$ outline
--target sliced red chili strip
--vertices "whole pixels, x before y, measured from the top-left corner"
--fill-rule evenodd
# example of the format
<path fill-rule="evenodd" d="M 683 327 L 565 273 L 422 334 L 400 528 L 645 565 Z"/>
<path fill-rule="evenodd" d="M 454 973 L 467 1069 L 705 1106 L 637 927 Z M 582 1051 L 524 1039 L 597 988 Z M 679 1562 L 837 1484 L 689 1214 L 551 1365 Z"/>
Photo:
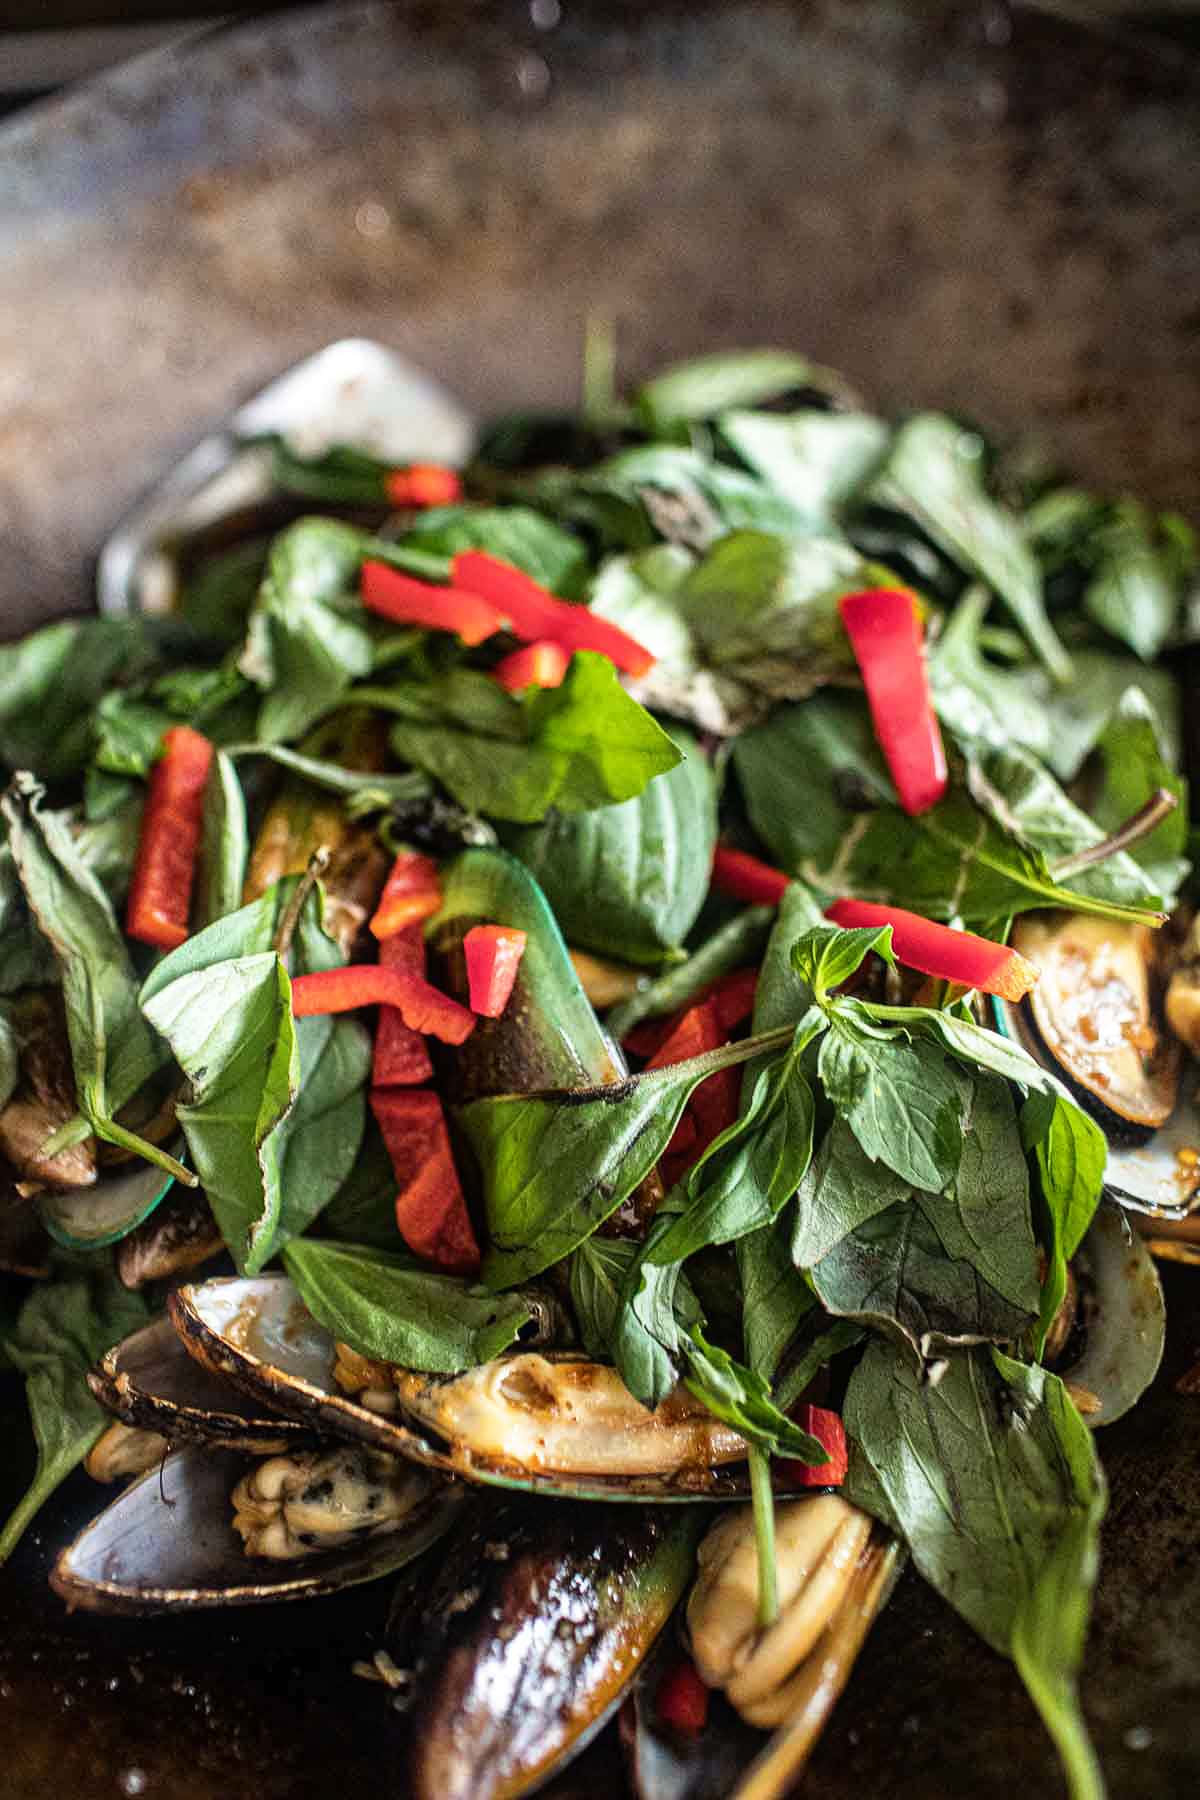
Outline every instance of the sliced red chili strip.
<path fill-rule="evenodd" d="M 838 1414 L 830 1410 L 809 1404 L 801 1404 L 792 1409 L 791 1416 L 800 1427 L 818 1440 L 827 1451 L 828 1460 L 812 1466 L 790 1458 L 778 1459 L 775 1466 L 779 1478 L 790 1486 L 803 1488 L 840 1486 L 844 1482 L 848 1468 L 848 1446 L 843 1422 Z"/>
<path fill-rule="evenodd" d="M 714 853 L 712 872 L 712 886 L 721 892 L 750 904 L 779 905 L 789 884 L 789 877 L 751 854 L 719 845 Z"/>
<path fill-rule="evenodd" d="M 457 471 L 444 465 L 415 463 L 405 468 L 398 468 L 389 472 L 385 481 L 387 497 L 392 504 L 399 507 L 428 508 L 455 504 L 463 498 L 462 482 Z"/>
<path fill-rule="evenodd" d="M 468 645 L 476 645 L 493 635 L 501 626 L 500 616 L 488 602 L 473 592 L 423 581 L 381 562 L 368 560 L 363 563 L 361 575 L 361 598 L 366 609 L 393 622 L 456 633 Z"/>
<path fill-rule="evenodd" d="M 191 898 L 202 825 L 204 794 L 214 754 L 213 744 L 188 726 L 177 726 L 163 734 L 163 753 L 150 774 L 126 913 L 126 933 L 136 941 L 165 949 L 173 949 L 187 939 Z"/>
<path fill-rule="evenodd" d="M 397 1007 L 381 1005 L 378 1013 L 373 1057 L 372 1082 L 375 1087 L 418 1085 L 432 1078 L 433 1067 L 423 1035 L 406 1023 Z M 381 941 L 378 954 L 381 965 L 424 979 L 426 966 L 425 940 L 420 924 L 414 924 Z"/>
<path fill-rule="evenodd" d="M 473 1013 L 490 1018 L 499 1018 L 510 1000 L 526 945 L 527 934 L 521 930 L 493 924 L 474 926 L 466 933 L 463 942 L 468 980 L 469 1004 Z"/>
<path fill-rule="evenodd" d="M 377 964 L 354 964 L 339 968 L 320 971 L 295 978 L 292 983 L 293 1016 L 302 1017 L 338 1013 L 372 1005 L 397 1006 L 405 1022 L 415 1030 L 450 1044 L 462 1043 L 476 1027 L 476 1015 L 420 977 Z"/>
<path fill-rule="evenodd" d="M 892 946 L 898 962 L 927 975 L 1018 1002 L 1037 982 L 1039 971 L 1015 950 L 968 932 L 957 930 L 900 908 L 844 898 L 826 909 L 826 917 L 846 928 L 892 925 Z"/>
<path fill-rule="evenodd" d="M 740 1071 L 731 1068 L 710 1074 L 693 1092 L 663 1158 L 663 1177 L 671 1185 L 737 1117 L 740 1092 Z M 666 1067 L 715 1049 L 728 1041 L 719 1024 L 715 1005 L 711 1000 L 693 1004 L 681 1014 L 671 1033 L 646 1065 L 647 1069 Z"/>
<path fill-rule="evenodd" d="M 671 1730 L 690 1737 L 699 1736 L 706 1727 L 710 1693 L 690 1659 L 682 1658 L 666 1670 L 659 1684 L 656 1696 L 657 1710 L 661 1722 Z"/>
<path fill-rule="evenodd" d="M 390 1089 L 371 1091 L 371 1105 L 389 1152 L 397 1181 L 396 1216 L 399 1233 L 412 1251 L 447 1272 L 470 1273 L 479 1268 L 480 1252 L 453 1157 L 443 1106 L 437 1094 L 427 1089 Z"/>
<path fill-rule="evenodd" d="M 550 640 L 538 640 L 506 656 L 492 671 L 494 678 L 510 692 L 519 692 L 531 686 L 546 689 L 555 688 L 561 685 L 569 665 L 571 652 L 561 644 Z"/>
<path fill-rule="evenodd" d="M 637 677 L 648 673 L 656 658 L 631 636 L 583 606 L 566 602 L 549 592 L 521 570 L 485 552 L 470 550 L 457 553 L 452 559 L 452 579 L 456 585 L 481 596 L 506 618 L 513 633 L 524 641 L 552 640 L 571 650 L 595 650 L 607 656 L 620 669 Z"/>
<path fill-rule="evenodd" d="M 946 791 L 948 775 L 940 728 L 933 709 L 923 648 L 923 626 L 915 598 L 905 590 L 879 588 L 843 596 L 838 607 L 863 678 L 876 736 L 885 757 L 902 807 L 911 815 L 922 813 L 937 803 Z"/>
<path fill-rule="evenodd" d="M 429 917 L 441 907 L 442 899 L 438 866 L 432 859 L 419 852 L 402 850 L 396 857 L 386 882 L 376 910 L 369 923 L 370 932 L 379 940 L 389 938 L 409 925 Z"/>
<path fill-rule="evenodd" d="M 698 991 L 689 1005 L 709 1000 L 715 1005 L 719 1024 L 726 1037 L 752 1016 L 758 980 L 758 970 L 751 966 L 716 978 Z M 644 1021 L 632 1027 L 622 1040 L 623 1047 L 635 1057 L 651 1058 L 667 1040 L 685 1012 L 686 1006 L 673 1014 Z"/>

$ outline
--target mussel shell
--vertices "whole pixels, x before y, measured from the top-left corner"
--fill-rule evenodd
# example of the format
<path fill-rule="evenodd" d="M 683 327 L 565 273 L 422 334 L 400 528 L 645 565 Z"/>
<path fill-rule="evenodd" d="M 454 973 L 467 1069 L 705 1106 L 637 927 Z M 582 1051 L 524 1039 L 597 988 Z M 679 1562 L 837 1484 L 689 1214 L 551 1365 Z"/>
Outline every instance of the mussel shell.
<path fill-rule="evenodd" d="M 155 1211 L 174 1184 L 174 1177 L 153 1164 L 137 1161 L 112 1173 L 101 1174 L 94 1184 L 62 1192 L 46 1192 L 39 1201 L 44 1228 L 55 1241 L 66 1248 L 88 1250 L 103 1248 L 120 1240 Z M 171 1145 L 173 1154 L 181 1145 Z"/>
<path fill-rule="evenodd" d="M 438 1488 L 402 1531 L 369 1538 L 302 1563 L 273 1563 L 248 1559 L 232 1525 L 231 1492 L 248 1465 L 242 1456 L 191 1447 L 175 1452 L 156 1470 L 134 1482 L 93 1520 L 57 1558 L 50 1575 L 51 1586 L 69 1605 L 100 1613 L 140 1615 L 297 1600 L 337 1591 L 396 1571 L 434 1542 L 456 1517 L 460 1500 L 452 1489 Z"/>
<path fill-rule="evenodd" d="M 159 1434 L 175 1446 L 190 1442 L 264 1457 L 312 1440 L 312 1432 L 294 1419 L 271 1413 L 244 1400 L 230 1384 L 210 1373 L 188 1354 L 170 1321 L 162 1318 L 135 1333 L 111 1349 L 87 1378 L 92 1392 L 101 1405 L 126 1425 Z"/>
<path fill-rule="evenodd" d="M 1118 1141 L 1108 1131 L 1109 1143 L 1104 1183 L 1110 1198 L 1129 1210 L 1159 1214 L 1168 1219 L 1183 1218 L 1200 1196 L 1200 1163 L 1180 1159 L 1179 1153 L 1200 1150 L 1200 1113 L 1194 1095 L 1200 1072 L 1191 1064 L 1185 1066 L 1175 1111 L 1162 1126 L 1140 1142 Z M 997 999 L 991 1003 L 996 1029 L 1026 1050 L 1042 1066 L 1058 1074 L 1058 1069 L 1022 1008 Z"/>
<path fill-rule="evenodd" d="M 124 1286 L 134 1291 L 153 1281 L 174 1277 L 191 1270 L 219 1254 L 225 1246 L 206 1196 L 201 1191 L 177 1185 L 148 1218 L 123 1237 L 116 1252 L 118 1276 Z"/>
<path fill-rule="evenodd" d="M 691 1571 L 699 1523 L 695 1514 L 658 1508 L 620 1509 L 509 1501 L 476 1514 L 474 1527 L 456 1539 L 426 1586 L 412 1591 L 389 1627 L 388 1652 L 397 1664 L 413 1673 L 409 1768 L 413 1800 L 492 1800 L 531 1792 L 585 1746 L 609 1718 L 680 1598 Z"/>
<path fill-rule="evenodd" d="M 1064 1380 L 1086 1390 L 1100 1401 L 1099 1410 L 1083 1416 L 1092 1429 L 1110 1424 L 1129 1411 L 1154 1380 L 1163 1357 L 1167 1310 L 1154 1260 L 1117 1205 L 1102 1201 L 1074 1262 L 1079 1291 L 1079 1325 L 1066 1349 L 1068 1360 L 1054 1371 Z"/>
<path fill-rule="evenodd" d="M 170 1319 L 189 1353 L 213 1373 L 250 1396 L 305 1423 L 315 1432 L 366 1444 L 417 1463 L 483 1485 L 580 1500 L 683 1502 L 742 1500 L 750 1490 L 745 1467 L 683 1470 L 674 1476 L 567 1475 L 494 1465 L 482 1458 L 453 1455 L 430 1436 L 358 1404 L 339 1389 L 334 1377 L 335 1339 L 307 1312 L 294 1285 L 284 1276 L 252 1278 L 219 1278 L 177 1289 L 167 1300 Z"/>

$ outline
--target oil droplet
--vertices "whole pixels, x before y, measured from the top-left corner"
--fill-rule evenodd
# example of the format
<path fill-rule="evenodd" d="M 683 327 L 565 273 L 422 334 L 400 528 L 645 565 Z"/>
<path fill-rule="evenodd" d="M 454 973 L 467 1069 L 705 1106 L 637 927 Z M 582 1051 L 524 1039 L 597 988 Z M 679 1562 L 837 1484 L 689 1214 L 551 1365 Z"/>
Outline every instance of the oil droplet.
<path fill-rule="evenodd" d="M 559 0 L 530 0 L 529 10 L 532 23 L 539 30 L 552 30 L 560 23 L 562 16 L 562 7 Z"/>
<path fill-rule="evenodd" d="M 527 52 L 518 58 L 515 67 L 515 79 L 523 96 L 530 99 L 542 99 L 549 90 L 551 79 L 549 67 L 541 56 L 533 52 Z"/>
<path fill-rule="evenodd" d="M 1125 1732 L 1123 1740 L 1127 1748 L 1136 1751 L 1142 1751 L 1149 1748 L 1153 1743 L 1153 1733 L 1147 1726 L 1134 1726 Z"/>
<path fill-rule="evenodd" d="M 354 225 L 359 234 L 370 240 L 381 239 L 391 228 L 391 216 L 386 206 L 376 200 L 369 199 L 359 203 L 354 216 Z"/>
<path fill-rule="evenodd" d="M 147 1790 L 147 1778 L 145 1773 L 141 1768 L 134 1766 L 121 1772 L 118 1778 L 118 1787 L 123 1795 L 131 1798 L 143 1795 Z"/>

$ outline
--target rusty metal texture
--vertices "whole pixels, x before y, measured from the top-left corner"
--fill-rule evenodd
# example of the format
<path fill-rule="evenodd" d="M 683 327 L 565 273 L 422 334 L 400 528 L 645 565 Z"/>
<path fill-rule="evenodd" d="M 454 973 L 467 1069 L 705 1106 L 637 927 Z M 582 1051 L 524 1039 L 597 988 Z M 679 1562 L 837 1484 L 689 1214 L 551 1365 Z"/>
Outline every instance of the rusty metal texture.
<path fill-rule="evenodd" d="M 698 348 L 778 340 L 842 368 L 882 406 L 946 405 L 1003 434 L 1035 427 L 1084 478 L 1200 510 L 1195 71 L 1186 59 L 988 4 L 845 0 L 622 6 L 566 0 L 554 29 L 538 29 L 524 3 L 362 6 L 274 18 L 150 59 L 16 120 L 0 133 L 0 632 L 88 603 L 94 555 L 112 523 L 242 400 L 304 354 L 347 334 L 376 337 L 440 378 L 472 410 L 572 399 L 586 314 L 615 315 L 629 374 Z M 67 1618 L 43 1584 L 49 1556 L 96 1500 L 80 1476 L 45 1513 L 0 1583 L 0 1787 L 6 1800 L 171 1794 L 173 1800 L 323 1800 L 340 1791 L 404 1795 L 382 1693 L 347 1672 L 381 1629 L 385 1596 L 369 1592 L 260 1616 L 142 1624 Z M 1103 1440 L 1114 1493 L 1083 1694 L 1116 1800 L 1153 1800 L 1200 1791 L 1200 1404 L 1171 1386 L 1200 1348 L 1197 1275 L 1169 1269 L 1169 1356 L 1154 1394 Z M 940 1800 L 1059 1794 L 1053 1756 L 1013 1675 L 909 1575 L 873 1637 L 805 1783 L 814 1800 Z M 553 1792 L 578 1796 L 621 1791 L 611 1732 Z M 0 1461 L 0 1490 L 18 1490 L 29 1456 L 16 1388 L 0 1387 L 10 1450 Z"/>

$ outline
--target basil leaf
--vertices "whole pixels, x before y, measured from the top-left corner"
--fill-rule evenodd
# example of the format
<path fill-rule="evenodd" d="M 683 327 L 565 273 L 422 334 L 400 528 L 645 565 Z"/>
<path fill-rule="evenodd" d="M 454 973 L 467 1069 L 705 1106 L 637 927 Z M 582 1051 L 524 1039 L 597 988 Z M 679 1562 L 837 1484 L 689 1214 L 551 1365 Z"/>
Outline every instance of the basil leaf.
<path fill-rule="evenodd" d="M 787 1220 L 781 1219 L 739 1238 L 737 1246 L 738 1268 L 742 1292 L 742 1322 L 745 1353 L 749 1368 L 770 1383 L 782 1358 L 802 1321 L 817 1305 L 808 1283 L 792 1264 L 787 1245 Z"/>
<path fill-rule="evenodd" d="M 952 420 L 937 414 L 921 414 L 908 421 L 897 433 L 882 471 L 866 492 L 871 502 L 908 516 L 966 572 L 984 581 L 1005 602 L 1039 659 L 1058 682 L 1071 679 L 1071 663 L 1045 611 L 1040 572 L 1016 518 L 986 494 L 982 477 L 982 443 Z"/>
<path fill-rule="evenodd" d="M 360 1150 L 346 1178 L 320 1214 L 322 1233 L 339 1242 L 392 1253 L 399 1245 L 396 1220 L 396 1179 L 390 1156 L 378 1127 L 368 1110 Z"/>
<path fill-rule="evenodd" d="M 890 436 L 884 421 L 862 412 L 824 412 L 813 409 L 785 416 L 744 410 L 723 411 L 716 423 L 721 437 L 749 467 L 816 525 L 828 525 L 836 519 L 840 507 L 880 463 Z"/>
<path fill-rule="evenodd" d="M 0 842 L 0 994 L 15 993 L 26 987 L 53 984 L 59 980 L 59 969 L 52 948 L 37 928 L 26 899 L 11 846 L 6 842 Z"/>
<path fill-rule="evenodd" d="M 300 1083 L 295 1103 L 278 1128 L 281 1199 L 278 1240 L 303 1233 L 352 1174 L 362 1142 L 372 1058 L 372 1039 L 358 1019 L 340 1017 L 322 1022 L 330 1026 L 318 1051 L 311 1050 L 305 1042 L 304 1026 L 317 1020 L 296 1021 L 299 1044 Z"/>
<path fill-rule="evenodd" d="M 238 664 L 243 675 L 265 691 L 258 715 L 257 736 L 271 744 L 297 738 L 343 699 L 354 679 L 367 675 L 372 665 L 371 635 L 357 600 L 347 598 L 360 568 L 363 540 L 359 531 L 332 520 L 308 517 L 287 528 L 271 544 L 266 573 L 249 620 L 246 641 Z"/>
<path fill-rule="evenodd" d="M 680 763 L 649 783 L 641 794 L 627 801 L 579 814 L 551 815 L 543 824 L 510 834 L 505 842 L 537 878 L 568 940 L 576 946 L 600 950 L 629 962 L 659 962 L 683 942 L 707 896 L 716 832 L 716 801 L 712 773 L 693 741 L 676 732 L 673 739 L 684 754 Z"/>
<path fill-rule="evenodd" d="M 684 964 L 668 969 L 606 1014 L 606 1029 L 620 1043 L 643 1019 L 664 1017 L 690 1004 L 709 983 L 759 959 L 775 919 L 775 909 L 761 906 L 744 908 L 706 938 L 689 954 Z"/>
<path fill-rule="evenodd" d="M 571 487 L 576 494 L 611 498 L 644 514 L 654 534 L 692 549 L 706 549 L 726 533 L 745 529 L 789 535 L 803 535 L 809 527 L 797 509 L 755 477 L 712 460 L 694 450 L 661 443 L 628 449 L 572 478 Z M 640 530 L 633 548 L 645 541 Z"/>
<path fill-rule="evenodd" d="M 373 801 L 376 809 L 422 800 L 432 791 L 427 779 L 417 772 L 383 773 L 347 767 L 340 763 L 303 754 L 283 746 L 245 742 L 229 745 L 230 757 L 263 756 L 322 788 L 346 796 L 349 810 L 356 815 L 368 809 Z"/>
<path fill-rule="evenodd" d="M 173 722 L 171 715 L 163 708 L 121 691 L 104 694 L 97 704 L 93 715 L 96 738 L 93 760 L 97 768 L 106 773 L 144 778 L 160 754 L 163 735 Z"/>
<path fill-rule="evenodd" d="M 824 923 L 811 928 L 793 944 L 791 955 L 794 969 L 813 991 L 818 1002 L 823 1002 L 830 991 L 848 980 L 861 966 L 869 954 L 879 954 L 893 969 L 897 964 L 892 949 L 892 926 L 847 929 Z"/>
<path fill-rule="evenodd" d="M 1078 1708 L 1074 1679 L 1081 1659 L 1106 1494 L 1092 1438 L 1057 1377 L 983 1349 L 952 1354 L 937 1384 L 925 1381 L 901 1352 L 879 1340 L 871 1344 L 850 1380 L 843 1415 L 854 1446 L 846 1496 L 870 1508 L 877 1485 L 908 1543 L 918 1570 L 994 1649 L 1013 1658 L 1056 1744 L 1075 1800 L 1097 1800 L 1103 1789 Z"/>
<path fill-rule="evenodd" d="M 816 1376 L 832 1359 L 862 1342 L 867 1334 L 861 1326 L 850 1320 L 838 1319 L 812 1337 L 778 1383 L 775 1395 L 776 1403 L 781 1410 L 788 1411 L 802 1395 Z"/>
<path fill-rule="evenodd" d="M 782 1455 L 813 1465 L 829 1460 L 827 1452 L 818 1440 L 794 1424 L 776 1407 L 764 1378 L 741 1365 L 720 1348 L 707 1342 L 699 1327 L 694 1327 L 685 1345 L 690 1366 L 684 1384 L 718 1418 L 742 1434 L 748 1442 L 772 1455 Z"/>
<path fill-rule="evenodd" d="M 1002 746 L 1015 741 L 1046 760 L 1052 760 L 1054 734 L 1051 723 L 1049 682 L 1041 670 L 1029 664 L 1011 670 L 982 656 L 978 638 L 990 600 L 986 588 L 969 588 L 929 649 L 928 665 L 931 693 L 939 718 L 961 738 Z M 1064 693 L 1073 701 L 1078 682 Z"/>
<path fill-rule="evenodd" d="M 655 1164 L 668 1143 L 692 1090 L 709 1074 L 781 1046 L 785 1032 L 730 1045 L 689 1060 L 608 1085 L 560 1094 L 503 1096 L 476 1100 L 456 1109 L 456 1121 L 475 1154 L 491 1247 L 483 1264 L 483 1279 L 493 1290 L 508 1287 L 563 1259 L 614 1212 Z"/>
<path fill-rule="evenodd" d="M 525 506 L 486 507 L 463 505 L 429 509 L 398 541 L 397 548 L 403 551 L 411 549 L 449 557 L 463 550 L 478 549 L 517 567 L 554 593 L 574 598 L 579 592 L 587 569 L 587 554 L 579 539 L 537 511 Z"/>
<path fill-rule="evenodd" d="M 264 539 L 257 537 L 204 559 L 184 586 L 180 601 L 180 615 L 204 638 L 231 645 L 240 642 L 244 637 L 248 617 L 264 573 L 268 546 Z"/>
<path fill-rule="evenodd" d="M 837 610 L 838 599 L 853 584 L 862 580 L 864 565 L 857 552 L 840 537 L 812 535 L 788 539 L 763 530 L 742 529 L 724 535 L 685 578 L 676 593 L 680 610 L 709 664 L 728 668 L 752 685 L 765 685 L 778 695 L 779 683 L 755 682 L 755 661 L 773 656 L 799 663 L 821 658 L 826 672 L 853 667 L 853 656 Z M 814 683 L 811 672 L 801 672 L 808 692 Z"/>
<path fill-rule="evenodd" d="M 791 1227 L 791 1259 L 798 1269 L 811 1269 L 844 1238 L 904 1199 L 914 1191 L 912 1181 L 867 1156 L 844 1118 L 835 1118 L 800 1184 Z"/>
<path fill-rule="evenodd" d="M 581 1242 L 570 1258 L 569 1271 L 570 1293 L 583 1347 L 590 1356 L 602 1358 L 610 1356 L 625 1283 L 631 1267 L 640 1254 L 641 1247 L 635 1240 L 595 1235 Z"/>
<path fill-rule="evenodd" d="M 666 733 L 621 687 L 612 663 L 596 653 L 576 652 L 559 688 L 531 691 L 519 699 L 506 695 L 482 673 L 471 687 L 472 698 L 488 708 L 487 716 L 463 716 L 462 698 L 435 683 L 423 698 L 429 707 L 444 707 L 440 719 L 402 719 L 393 727 L 392 744 L 399 756 L 436 776 L 462 807 L 519 822 L 540 822 L 552 805 L 568 813 L 636 797 L 653 777 L 674 767 L 682 758 Z"/>
<path fill-rule="evenodd" d="M 711 353 L 673 365 L 643 385 L 635 395 L 636 408 L 650 431 L 661 431 L 679 424 L 713 418 L 733 407 L 760 405 L 793 390 L 811 387 L 836 393 L 843 389 L 841 378 L 794 352 L 760 349 Z"/>
<path fill-rule="evenodd" d="M 678 1383 L 682 1363 L 689 1349 L 685 1334 L 702 1323 L 703 1313 L 679 1262 L 662 1265 L 650 1262 L 648 1254 L 661 1227 L 657 1219 L 646 1241 L 626 1271 L 617 1312 L 613 1320 L 610 1351 L 628 1390 L 651 1411 L 664 1402 Z"/>
<path fill-rule="evenodd" d="M 1147 662 L 1155 660 L 1175 630 L 1181 599 L 1179 560 L 1170 547 L 1161 550 L 1156 542 L 1152 518 L 1136 500 L 1123 500 L 1114 507 L 1111 519 L 1094 535 L 1088 548 L 1096 563 L 1083 595 L 1083 609 L 1106 631 L 1128 645 Z"/>
<path fill-rule="evenodd" d="M 249 848 L 245 800 L 232 759 L 225 751 L 217 751 L 205 792 L 193 913 L 204 927 L 234 911 L 240 906 Z"/>
<path fill-rule="evenodd" d="M 1071 687 L 1056 691 L 1046 702 L 1050 741 L 1044 756 L 1060 781 L 1072 781 L 1099 738 L 1128 687 L 1138 686 L 1147 697 L 1156 717 L 1166 759 L 1172 768 L 1179 768 L 1182 758 L 1180 735 L 1180 686 L 1172 673 L 1162 666 L 1144 666 L 1131 658 L 1096 649 L 1084 649 L 1074 653 L 1076 679 Z"/>
<path fill-rule="evenodd" d="M 494 1359 L 513 1344 L 533 1314 L 521 1294 L 494 1295 L 453 1276 L 433 1273 L 414 1259 L 306 1237 L 289 1242 L 283 1249 L 283 1262 L 309 1311 L 338 1339 L 365 1356 L 402 1367 L 449 1375 L 460 1373 Z"/>
<path fill-rule="evenodd" d="M 24 1375 L 38 1458 L 34 1479 L 0 1531 L 0 1565 L 5 1561 L 44 1502 L 83 1459 L 110 1420 L 89 1392 L 85 1373 L 108 1348 L 148 1322 L 150 1312 L 142 1295 L 126 1290 L 115 1278 L 108 1259 L 90 1258 L 88 1268 L 35 1286 L 0 1345 L 11 1365 Z"/>
<path fill-rule="evenodd" d="M 1135 686 L 1124 692 L 1095 746 L 1104 773 L 1098 792 L 1092 796 L 1089 810 L 1100 830 L 1111 833 L 1134 814 L 1160 787 L 1177 796 L 1178 807 L 1151 833 L 1133 846 L 1129 853 L 1169 907 L 1191 868 L 1185 853 L 1188 841 L 1187 784 L 1167 761 L 1156 717 L 1147 697 Z"/>
<path fill-rule="evenodd" d="M 899 1038 L 881 1039 L 869 1032 L 858 1019 L 839 1011 L 830 1016 L 830 1028 L 820 1042 L 818 1067 L 826 1096 L 847 1122 L 866 1155 L 909 1180 L 916 1187 L 938 1192 L 955 1178 L 962 1155 L 963 1083 L 954 1068 L 929 1044 L 911 1044 Z"/>
<path fill-rule="evenodd" d="M 1107 1144 L 1099 1125 L 1064 1095 L 1051 1093 L 1031 1094 L 1023 1109 L 1021 1122 L 1025 1143 L 1035 1151 L 1045 1223 L 1044 1237 L 1047 1261 L 1043 1283 L 1036 1341 L 1037 1354 L 1041 1355 L 1049 1329 L 1066 1293 L 1068 1264 L 1088 1230 L 1101 1197 L 1107 1160 Z"/>
<path fill-rule="evenodd" d="M 78 1103 L 93 1131 L 111 1141 L 122 1141 L 112 1119 L 165 1060 L 165 1053 L 139 1010 L 137 981 L 126 944 L 110 902 L 95 875 L 84 864 L 61 817 L 42 809 L 43 790 L 30 775 L 17 775 L 0 802 L 9 830 L 10 846 L 30 909 L 60 968 Z"/>

